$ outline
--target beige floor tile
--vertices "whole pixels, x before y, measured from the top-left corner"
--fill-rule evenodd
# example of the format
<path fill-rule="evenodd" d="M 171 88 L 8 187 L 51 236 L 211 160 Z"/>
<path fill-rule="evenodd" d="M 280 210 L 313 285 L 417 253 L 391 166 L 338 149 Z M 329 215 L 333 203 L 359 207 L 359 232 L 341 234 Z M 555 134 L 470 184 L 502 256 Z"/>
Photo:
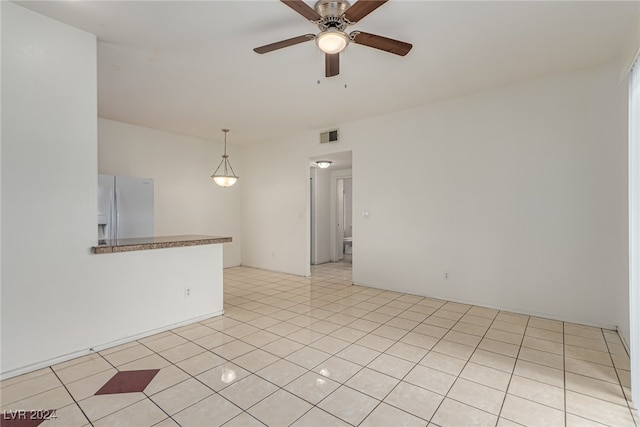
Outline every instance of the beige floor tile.
<path fill-rule="evenodd" d="M 172 363 L 157 354 L 152 354 L 152 355 L 127 363 L 118 367 L 119 371 L 135 370 L 150 369 L 161 369 L 170 365 Z"/>
<path fill-rule="evenodd" d="M 412 332 L 414 332 L 433 337 L 439 339 L 443 337 L 450 330 L 447 328 L 429 324 L 423 323 L 415 327 Z"/>
<path fill-rule="evenodd" d="M 356 344 L 365 347 L 375 350 L 379 352 L 383 352 L 393 345 L 396 341 L 373 334 L 369 334 L 356 341 Z"/>
<path fill-rule="evenodd" d="M 214 332 L 214 333 L 197 339 L 192 342 L 206 349 L 210 350 L 214 348 L 236 340 L 232 337 L 221 332 Z M 242 341 L 249 342 L 246 336 Z"/>
<path fill-rule="evenodd" d="M 222 426 L 227 427 L 263 427 L 265 425 L 252 416 L 245 412 L 243 412 L 229 421 Z"/>
<path fill-rule="evenodd" d="M 349 424 L 330 414 L 314 406 L 311 410 L 306 413 L 290 426 L 293 427 L 349 427 Z"/>
<path fill-rule="evenodd" d="M 449 330 L 452 326 L 456 324 L 457 320 L 450 319 L 441 317 L 438 316 L 438 312 L 436 312 L 421 323 L 424 324 L 435 326 Z"/>
<path fill-rule="evenodd" d="M 361 346 L 357 344 L 353 344 L 336 354 L 336 356 L 360 365 L 365 366 L 373 360 L 380 355 L 380 352 Z"/>
<path fill-rule="evenodd" d="M 345 386 L 341 386 L 320 402 L 317 406 L 322 409 L 353 425 L 357 425 L 378 405 L 379 401 L 364 394 Z"/>
<path fill-rule="evenodd" d="M 304 345 L 289 339 L 285 338 L 279 338 L 279 339 L 268 344 L 262 347 L 262 349 L 280 357 L 285 357 L 298 350 L 304 347 Z"/>
<path fill-rule="evenodd" d="M 172 415 L 213 394 L 213 391 L 195 379 L 191 378 L 158 393 L 150 397 L 157 405 L 170 415 Z"/>
<path fill-rule="evenodd" d="M 516 345 L 494 340 L 487 338 L 483 338 L 483 339 L 478 346 L 478 348 L 496 353 L 501 354 L 512 357 L 517 357 L 520 347 Z"/>
<path fill-rule="evenodd" d="M 206 349 L 192 342 L 186 342 L 186 343 L 164 350 L 158 353 L 160 355 L 175 364 L 176 363 L 202 353 L 206 351 Z"/>
<path fill-rule="evenodd" d="M 18 382 L 22 380 L 34 377 L 47 372 L 53 369 L 56 373 L 70 366 L 79 365 L 83 363 L 100 359 L 103 359 L 101 353 L 91 353 L 84 356 L 79 357 L 68 360 L 64 362 L 59 363 L 48 368 L 43 369 L 8 380 L 11 382 L 15 381 Z M 113 347 L 110 349 L 115 349 L 121 346 Z M 3 381 L 4 385 L 7 381 Z M 109 348 L 105 350 L 106 351 L 110 350 Z"/>
<path fill-rule="evenodd" d="M 523 425 L 504 418 L 499 417 L 498 420 L 496 427 L 523 427 Z"/>
<path fill-rule="evenodd" d="M 10 404 L 61 386 L 62 384 L 56 375 L 51 370 L 47 370 L 48 372 L 42 373 L 36 376 L 32 376 L 26 379 L 10 382 L 8 387 L 3 380 L 1 389 L 0 391 L 2 398 L 1 404 L 3 409 Z"/>
<path fill-rule="evenodd" d="M 376 322 L 371 321 L 364 319 L 358 319 L 353 322 L 349 324 L 349 327 L 368 333 L 369 333 L 380 326 L 380 324 Z"/>
<path fill-rule="evenodd" d="M 564 387 L 564 371 L 537 364 L 521 360 L 518 360 L 513 374 L 558 387 Z"/>
<path fill-rule="evenodd" d="M 433 351 L 450 356 L 463 360 L 468 360 L 476 348 L 469 346 L 448 341 L 441 341 L 433 347 L 432 351 Z"/>
<path fill-rule="evenodd" d="M 444 398 L 444 396 L 438 394 L 414 385 L 401 381 L 396 387 L 384 400 L 384 402 L 395 407 L 425 420 L 429 420 L 435 412 Z"/>
<path fill-rule="evenodd" d="M 66 384 L 67 389 L 77 402 L 93 395 L 118 372 L 115 368 L 113 368 L 68 384 Z M 5 396 L 3 395 L 3 401 Z"/>
<path fill-rule="evenodd" d="M 528 326 L 525 333 L 525 336 L 551 341 L 559 343 L 564 343 L 564 336 L 561 332 L 551 331 L 545 329 L 541 329 L 529 326 Z"/>
<path fill-rule="evenodd" d="M 257 349 L 238 357 L 233 359 L 233 363 L 249 371 L 254 372 L 263 368 L 279 360 L 279 358 L 269 353 L 259 349 Z"/>
<path fill-rule="evenodd" d="M 310 347 L 304 347 L 287 356 L 285 359 L 307 369 L 312 369 L 331 356 L 330 354 Z"/>
<path fill-rule="evenodd" d="M 219 356 L 228 360 L 231 360 L 242 355 L 250 352 L 256 348 L 240 340 L 236 340 L 224 344 L 218 347 L 213 348 L 211 351 Z"/>
<path fill-rule="evenodd" d="M 63 383 L 68 383 L 82 379 L 107 370 L 112 369 L 112 365 L 108 363 L 104 358 L 98 357 L 58 370 L 55 366 L 53 368 L 60 379 Z"/>
<path fill-rule="evenodd" d="M 569 345 L 586 348 L 590 349 L 604 352 L 608 352 L 609 350 L 604 337 L 602 337 L 595 339 L 566 334 L 565 337 L 564 343 Z"/>
<path fill-rule="evenodd" d="M 350 345 L 350 342 L 339 339 L 332 336 L 323 336 L 323 337 L 308 345 L 311 347 L 329 354 L 335 354 L 339 352 Z"/>
<path fill-rule="evenodd" d="M 61 386 L 26 398 L 6 405 L 2 402 L 2 410 L 36 410 L 43 409 L 45 410 L 62 408 L 73 403 L 73 400 L 65 388 Z"/>
<path fill-rule="evenodd" d="M 617 384 L 619 381 L 614 368 L 600 364 L 566 357 L 565 360 L 565 367 L 566 371 L 610 382 Z"/>
<path fill-rule="evenodd" d="M 526 378 L 514 375 L 509 383 L 508 393 L 513 395 L 539 403 L 559 410 L 564 411 L 564 389 L 562 388 L 539 382 Z"/>
<path fill-rule="evenodd" d="M 556 332 L 563 332 L 564 327 L 563 322 L 543 318 L 531 317 L 527 326 Z"/>
<path fill-rule="evenodd" d="M 278 335 L 284 337 L 301 329 L 300 327 L 286 322 L 282 322 L 265 329 L 270 332 Z"/>
<path fill-rule="evenodd" d="M 215 391 L 219 391 L 244 378 L 251 374 L 250 372 L 230 362 L 226 362 L 200 374 L 196 377 L 197 379 Z"/>
<path fill-rule="evenodd" d="M 495 320 L 504 321 L 521 325 L 527 325 L 529 318 L 529 316 L 512 313 L 506 312 L 501 312 L 496 316 Z"/>
<path fill-rule="evenodd" d="M 138 340 L 142 343 L 147 347 L 156 352 L 159 352 L 176 346 L 188 342 L 186 339 L 170 331 L 168 331 L 158 336 L 154 336 L 148 337 L 144 339 Z"/>
<path fill-rule="evenodd" d="M 324 334 L 308 329 L 304 327 L 300 329 L 287 336 L 287 338 L 295 341 L 300 343 L 304 345 L 308 345 L 321 338 L 324 337 Z"/>
<path fill-rule="evenodd" d="M 485 308 L 483 307 L 473 306 L 468 310 L 466 314 L 468 315 L 472 315 L 492 320 L 498 315 L 499 311 L 494 309 Z"/>
<path fill-rule="evenodd" d="M 501 391 L 464 379 L 458 378 L 449 391 L 447 397 L 490 413 L 495 415 L 499 414 L 501 406 L 505 397 L 505 393 Z"/>
<path fill-rule="evenodd" d="M 362 366 L 339 357 L 332 357 L 315 366 L 314 372 L 318 373 L 323 376 L 331 379 L 340 383 L 344 383 L 363 367 Z"/>
<path fill-rule="evenodd" d="M 195 376 L 225 362 L 225 360 L 216 354 L 209 351 L 207 351 L 176 363 L 177 366 L 185 371 L 192 376 Z"/>
<path fill-rule="evenodd" d="M 562 356 L 564 353 L 563 344 L 558 342 L 550 341 L 545 339 L 535 338 L 531 336 L 525 336 L 522 343 L 522 347 L 546 352 Z"/>
<path fill-rule="evenodd" d="M 437 317 L 442 319 L 446 319 L 454 321 L 457 321 L 464 316 L 465 313 L 463 313 L 446 309 L 446 305 L 444 306 L 433 313 L 432 317 Z"/>
<path fill-rule="evenodd" d="M 185 338 L 189 340 L 194 340 L 211 334 L 216 332 L 215 330 L 207 326 L 200 324 L 195 324 L 195 326 L 184 329 L 180 328 L 172 331 Z"/>
<path fill-rule="evenodd" d="M 440 353 L 432 351 L 426 355 L 419 363 L 421 365 L 436 369 L 457 377 L 464 367 L 466 363 L 464 360 L 459 359 Z"/>
<path fill-rule="evenodd" d="M 506 397 L 500 416 L 501 418 L 505 418 L 520 424 L 527 426 L 537 427 L 548 426 L 564 426 L 564 412 L 536 403 L 532 401 L 508 394 Z"/>
<path fill-rule="evenodd" d="M 332 392 L 338 388 L 340 384 L 323 375 L 313 372 L 308 372 L 283 387 L 288 391 L 310 403 L 315 405 L 322 400 Z"/>
<path fill-rule="evenodd" d="M 626 354 L 624 355 L 611 354 L 611 357 L 613 361 L 613 363 L 616 369 L 621 369 L 630 371 L 630 360 L 628 356 Z"/>
<path fill-rule="evenodd" d="M 410 383 L 442 395 L 446 395 L 455 381 L 456 377 L 435 369 L 420 365 L 416 365 L 404 378 L 403 381 Z"/>
<path fill-rule="evenodd" d="M 445 398 L 432 419 L 432 422 L 442 427 L 457 427 L 464 426 L 469 427 L 473 426 L 484 427 L 492 427 L 496 425 L 498 417 L 494 415 L 448 398 Z"/>
<path fill-rule="evenodd" d="M 90 425 L 89 421 L 79 408 L 77 404 L 74 403 L 56 410 L 55 418 L 49 419 L 42 422 L 38 427 L 58 427 L 62 426 L 69 427 L 82 427 Z"/>
<path fill-rule="evenodd" d="M 385 403 L 382 403 L 374 409 L 360 425 L 359 427 L 385 427 L 394 426 L 417 427 L 424 427 L 427 425 L 426 421 Z"/>
<path fill-rule="evenodd" d="M 328 334 L 336 330 L 341 328 L 341 325 L 340 325 L 323 320 L 318 321 L 316 318 L 316 322 L 307 327 L 308 329 L 324 334 Z"/>
<path fill-rule="evenodd" d="M 250 414 L 268 426 L 288 426 L 298 419 L 305 413 L 312 408 L 312 405 L 296 396 L 286 391 L 281 389 L 272 394 L 248 410 Z"/>
<path fill-rule="evenodd" d="M 564 369 L 564 360 L 563 356 L 539 350 L 528 348 L 522 347 L 518 355 L 518 359 L 520 359 L 531 362 L 543 365 L 557 369 Z"/>
<path fill-rule="evenodd" d="M 633 419 L 630 410 L 626 407 L 605 401 L 568 390 L 566 392 L 566 412 L 572 414 L 608 425 L 619 426 L 633 426 Z"/>
<path fill-rule="evenodd" d="M 415 363 L 386 354 L 382 354 L 366 366 L 370 368 L 398 379 L 402 379 L 415 365 Z"/>
<path fill-rule="evenodd" d="M 255 375 L 250 375 L 242 379 L 225 388 L 219 392 L 221 395 L 243 409 L 247 409 L 274 392 L 278 389 L 278 387 L 267 381 Z"/>
<path fill-rule="evenodd" d="M 481 384 L 503 391 L 506 391 L 511 377 L 510 373 L 499 370 L 471 362 L 469 362 L 460 374 L 460 377 Z"/>
<path fill-rule="evenodd" d="M 129 406 L 146 398 L 146 396 L 142 393 L 124 393 L 122 394 L 117 394 L 93 396 L 78 402 L 79 405 L 86 416 L 93 422 Z"/>
<path fill-rule="evenodd" d="M 571 373 L 565 373 L 565 379 L 566 389 L 600 399 L 604 400 L 624 406 L 627 405 L 626 399 L 621 388 L 620 384 L 617 384 Z"/>
<path fill-rule="evenodd" d="M 104 355 L 103 356 L 108 362 L 117 367 L 125 364 L 148 356 L 153 354 L 154 352 L 150 350 L 142 344 L 136 344 L 136 345 L 128 347 L 120 351 L 115 352 Z"/>
<path fill-rule="evenodd" d="M 385 353 L 408 361 L 415 363 L 419 362 L 428 352 L 428 350 L 420 347 L 415 346 L 401 342 L 397 342 L 385 351 Z"/>
<path fill-rule="evenodd" d="M 398 340 L 407 334 L 407 330 L 402 329 L 391 326 L 385 324 L 380 326 L 370 333 L 380 336 L 394 340 Z"/>
<path fill-rule="evenodd" d="M 598 423 L 592 420 L 587 419 L 573 414 L 567 413 L 566 416 L 566 427 L 602 427 L 606 425 L 604 424 Z"/>
<path fill-rule="evenodd" d="M 219 426 L 243 412 L 238 407 L 216 393 L 202 400 L 174 415 L 173 418 L 178 422 L 180 426 L 187 427 L 191 426 L 195 427 L 206 426 L 214 427 Z"/>
<path fill-rule="evenodd" d="M 460 323 L 464 323 L 469 325 L 476 325 L 484 327 L 486 332 L 490 326 L 493 322 L 493 317 L 489 318 L 476 315 L 473 314 L 471 310 L 460 319 Z"/>
<path fill-rule="evenodd" d="M 274 363 L 259 370 L 255 373 L 259 376 L 281 387 L 282 387 L 309 371 L 306 369 L 284 359 L 280 359 Z"/>
<path fill-rule="evenodd" d="M 476 335 L 469 334 L 462 332 L 451 330 L 441 339 L 454 342 L 461 344 L 467 345 L 472 347 L 476 347 L 479 343 L 482 338 Z"/>
<path fill-rule="evenodd" d="M 488 329 L 488 326 L 481 325 L 472 323 L 466 323 L 471 320 L 474 316 L 464 316 L 456 325 L 455 324 L 451 330 L 465 333 L 482 337 L 484 336 Z"/>
<path fill-rule="evenodd" d="M 603 333 L 602 329 L 588 326 L 575 324 L 566 322 L 564 326 L 564 333 L 570 335 L 574 335 L 589 338 L 595 339 L 599 339 L 603 337 Z"/>
<path fill-rule="evenodd" d="M 607 352 L 603 352 L 595 350 L 588 349 L 583 347 L 578 347 L 569 345 L 565 345 L 565 357 L 597 363 L 607 366 L 613 366 L 611 355 Z"/>
<path fill-rule="evenodd" d="M 144 399 L 119 411 L 99 420 L 94 423 L 94 427 L 150 427 L 165 419 L 167 415 L 159 408 L 148 399 Z"/>
<path fill-rule="evenodd" d="M 144 390 L 145 395 L 152 395 L 171 387 L 189 378 L 189 375 L 182 370 L 175 366 L 172 365 L 160 370 Z"/>
<path fill-rule="evenodd" d="M 399 379 L 389 376 L 368 368 L 364 368 L 357 373 L 344 384 L 376 399 L 381 400 L 399 383 Z"/>
<path fill-rule="evenodd" d="M 512 373 L 515 366 L 516 359 L 511 357 L 495 353 L 480 349 L 477 349 L 469 360 L 471 362 L 481 365 L 500 370 L 508 373 Z"/>
<path fill-rule="evenodd" d="M 526 324 L 519 324 L 496 319 L 492 324 L 491 327 L 492 330 L 499 330 L 512 333 L 520 336 L 521 338 L 524 333 L 526 328 Z"/>

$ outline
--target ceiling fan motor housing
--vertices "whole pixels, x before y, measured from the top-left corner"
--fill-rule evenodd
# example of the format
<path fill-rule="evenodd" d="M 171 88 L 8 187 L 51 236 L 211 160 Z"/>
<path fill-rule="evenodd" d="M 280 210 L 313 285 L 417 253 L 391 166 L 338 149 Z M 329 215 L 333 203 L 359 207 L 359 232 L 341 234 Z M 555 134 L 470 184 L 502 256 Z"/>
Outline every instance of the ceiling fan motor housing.
<path fill-rule="evenodd" d="M 331 28 L 343 31 L 346 28 L 348 24 L 342 16 L 350 6 L 349 2 L 345 0 L 344 1 L 328 0 L 319 0 L 315 5 L 315 10 L 322 16 L 322 20 L 317 23 L 321 31 Z"/>

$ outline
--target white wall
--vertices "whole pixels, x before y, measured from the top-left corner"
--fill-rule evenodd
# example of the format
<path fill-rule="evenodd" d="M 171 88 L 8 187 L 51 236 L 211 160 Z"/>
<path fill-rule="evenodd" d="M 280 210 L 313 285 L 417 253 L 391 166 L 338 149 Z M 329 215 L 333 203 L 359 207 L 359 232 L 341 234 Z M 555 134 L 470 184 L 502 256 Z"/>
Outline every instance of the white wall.
<path fill-rule="evenodd" d="M 1 340 L 0 376 L 8 377 L 80 355 L 100 347 L 182 323 L 191 319 L 214 314 L 222 305 L 222 254 L 220 245 L 165 249 L 118 254 L 92 255 L 89 248 L 96 244 L 97 180 L 96 40 L 93 36 L 8 2 L 0 2 L 2 21 L 2 74 L 1 257 Z M 184 299 L 184 286 L 192 287 L 192 299 Z"/>
<path fill-rule="evenodd" d="M 615 65 L 606 65 L 352 123 L 340 124 L 341 151 L 353 149 L 353 212 L 370 211 L 370 218 L 354 215 L 354 282 L 362 284 L 609 327 L 628 324 L 628 309 L 620 305 L 627 297 L 627 182 L 626 136 L 627 88 Z M 245 182 L 244 232 L 263 236 L 243 242 L 243 263 L 298 274 L 304 269 L 302 253 L 307 251 L 303 220 L 297 216 L 304 211 L 308 158 L 323 153 L 314 131 L 287 140 L 247 147 L 244 165 L 259 179 Z M 269 255 L 271 247 L 283 252 L 287 261 Z M 255 198 L 253 203 L 271 207 L 258 211 L 245 204 Z"/>
<path fill-rule="evenodd" d="M 331 204 L 330 197 L 330 188 L 331 182 L 329 170 L 316 168 L 310 169 L 314 190 L 314 210 L 313 214 L 314 218 L 314 227 L 311 229 L 314 234 L 314 259 L 311 260 L 312 264 L 320 264 L 329 262 L 331 258 L 331 245 L 330 208 Z"/>
<path fill-rule="evenodd" d="M 233 237 L 233 242 L 224 244 L 224 267 L 240 266 L 241 241 L 240 206 L 243 181 L 240 151 L 231 144 L 233 133 L 229 132 L 227 149 L 233 169 L 242 177 L 234 187 L 224 188 L 217 186 L 210 177 L 220 161 L 224 147 L 222 142 L 214 142 L 100 118 L 98 122 L 98 171 L 103 174 L 149 177 L 154 179 L 155 199 L 155 235 L 168 235 L 200 234 Z"/>

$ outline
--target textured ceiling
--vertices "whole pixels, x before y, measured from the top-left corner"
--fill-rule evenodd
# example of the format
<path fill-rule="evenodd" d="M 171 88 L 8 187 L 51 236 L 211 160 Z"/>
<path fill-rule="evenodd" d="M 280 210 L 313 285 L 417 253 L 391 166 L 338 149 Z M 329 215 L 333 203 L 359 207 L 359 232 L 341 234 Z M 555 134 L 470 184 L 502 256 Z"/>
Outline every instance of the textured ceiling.
<path fill-rule="evenodd" d="M 253 47 L 308 33 L 317 33 L 317 28 L 277 0 L 245 1 L 71 1 L 15 2 L 98 36 L 99 117 L 220 141 L 222 128 L 231 128 L 229 144 L 251 144 L 302 131 L 323 129 L 346 122 L 567 71 L 613 61 L 622 53 L 640 16 L 639 1 L 532 1 L 490 2 L 391 0 L 349 30 L 357 29 L 413 43 L 413 50 L 404 58 L 359 45 L 350 45 L 341 57 L 341 75 L 328 79 L 324 77 L 324 57 L 312 41 L 263 55 L 254 54 Z"/>

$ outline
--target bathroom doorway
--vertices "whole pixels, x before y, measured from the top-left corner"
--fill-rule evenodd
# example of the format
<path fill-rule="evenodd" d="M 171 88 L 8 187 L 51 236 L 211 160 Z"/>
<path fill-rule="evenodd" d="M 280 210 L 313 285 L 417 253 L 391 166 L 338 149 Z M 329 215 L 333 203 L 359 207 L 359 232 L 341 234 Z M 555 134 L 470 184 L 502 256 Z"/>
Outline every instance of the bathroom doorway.
<path fill-rule="evenodd" d="M 353 250 L 352 201 L 353 196 L 352 161 L 352 155 L 350 151 L 311 157 L 310 162 L 310 245 L 309 252 L 311 265 L 342 261 L 352 262 Z M 329 167 L 323 168 L 318 166 L 324 160 Z"/>

